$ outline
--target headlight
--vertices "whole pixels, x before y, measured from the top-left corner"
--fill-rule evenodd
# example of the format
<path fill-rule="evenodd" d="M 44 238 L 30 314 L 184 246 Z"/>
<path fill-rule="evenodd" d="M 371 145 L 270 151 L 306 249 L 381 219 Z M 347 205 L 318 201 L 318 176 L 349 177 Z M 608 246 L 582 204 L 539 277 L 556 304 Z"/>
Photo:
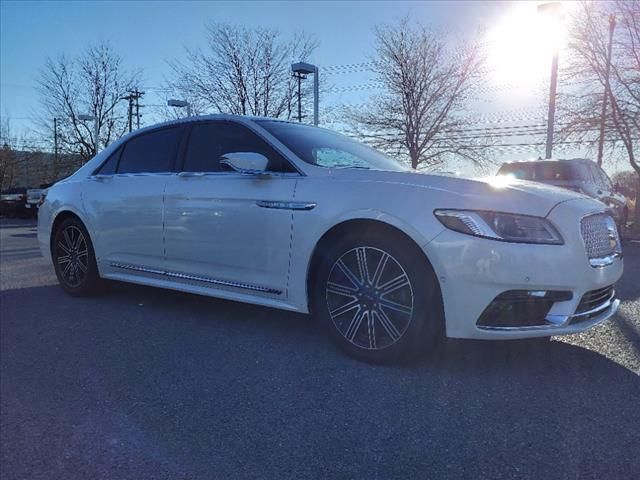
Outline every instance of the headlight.
<path fill-rule="evenodd" d="M 445 227 L 458 232 L 491 239 L 508 242 L 560 245 L 564 243 L 562 238 L 553 225 L 544 218 L 532 216 L 496 212 L 482 211 L 448 210 L 437 210 L 433 213 Z"/>

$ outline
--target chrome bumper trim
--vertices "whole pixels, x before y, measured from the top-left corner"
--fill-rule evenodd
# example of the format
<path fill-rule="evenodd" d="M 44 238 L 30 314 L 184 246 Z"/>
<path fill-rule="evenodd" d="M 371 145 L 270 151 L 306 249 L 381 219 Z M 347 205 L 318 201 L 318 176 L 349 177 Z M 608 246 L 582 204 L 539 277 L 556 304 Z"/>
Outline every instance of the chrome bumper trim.
<path fill-rule="evenodd" d="M 571 321 L 590 315 L 598 314 L 583 323 L 592 326 L 605 320 L 615 314 L 620 304 L 620 300 L 611 298 L 598 307 L 589 311 L 569 316 L 559 315 L 548 315 L 545 319 L 549 324 L 531 326 L 515 327 L 478 326 L 478 330 L 495 331 L 522 332 L 537 331 L 542 331 L 546 330 L 551 332 L 557 329 L 568 328 L 581 325 L 581 323 Z"/>
<path fill-rule="evenodd" d="M 595 258 L 589 259 L 590 265 L 595 268 L 600 268 L 608 266 L 613 264 L 614 260 L 618 258 L 622 258 L 623 256 L 622 251 L 616 251 L 610 255 L 603 257 L 599 258 Z"/>

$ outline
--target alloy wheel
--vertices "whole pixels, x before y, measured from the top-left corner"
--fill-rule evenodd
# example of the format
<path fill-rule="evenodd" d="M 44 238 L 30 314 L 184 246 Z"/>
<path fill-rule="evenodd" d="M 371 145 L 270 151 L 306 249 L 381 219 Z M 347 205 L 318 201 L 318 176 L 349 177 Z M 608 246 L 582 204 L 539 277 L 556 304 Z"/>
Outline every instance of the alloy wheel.
<path fill-rule="evenodd" d="M 326 296 L 328 311 L 333 323 L 346 340 L 358 347 L 371 350 L 379 350 L 390 346 L 398 341 L 406 331 L 413 317 L 414 309 L 414 301 L 413 290 L 410 279 L 403 267 L 392 255 L 378 248 L 367 246 L 359 246 L 344 253 L 334 264 L 330 272 L 326 287 Z"/>
<path fill-rule="evenodd" d="M 69 225 L 63 230 L 56 240 L 55 251 L 55 261 L 61 277 L 66 284 L 70 287 L 75 288 L 81 285 L 86 278 L 89 265 L 88 247 L 86 238 L 82 231 L 75 225 Z"/>

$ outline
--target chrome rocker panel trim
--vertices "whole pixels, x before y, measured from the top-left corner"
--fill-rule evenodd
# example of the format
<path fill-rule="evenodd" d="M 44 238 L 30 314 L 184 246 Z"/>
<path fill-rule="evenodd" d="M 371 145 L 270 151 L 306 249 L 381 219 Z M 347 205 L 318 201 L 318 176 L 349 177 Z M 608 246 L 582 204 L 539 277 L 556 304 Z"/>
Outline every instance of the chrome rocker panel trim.
<path fill-rule="evenodd" d="M 116 268 L 135 271 L 168 277 L 205 283 L 221 286 L 237 288 L 264 293 L 276 295 L 280 295 L 284 292 L 278 289 L 246 283 L 231 281 L 196 275 L 141 266 L 116 262 L 111 262 L 109 266 Z"/>

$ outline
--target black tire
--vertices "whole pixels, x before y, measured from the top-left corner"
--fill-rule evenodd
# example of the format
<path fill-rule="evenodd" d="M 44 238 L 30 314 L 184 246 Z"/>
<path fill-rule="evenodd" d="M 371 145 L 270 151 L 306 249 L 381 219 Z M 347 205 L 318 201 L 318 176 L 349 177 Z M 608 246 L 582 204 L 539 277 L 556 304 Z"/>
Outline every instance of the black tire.
<path fill-rule="evenodd" d="M 398 235 L 362 234 L 354 233 L 346 236 L 321 251 L 314 277 L 311 282 L 310 303 L 312 314 L 327 326 L 331 336 L 340 348 L 354 358 L 371 363 L 393 363 L 415 358 L 418 354 L 430 352 L 435 342 L 443 336 L 444 315 L 439 284 L 425 256 L 417 246 Z M 367 265 L 364 276 L 359 265 Z M 346 273 L 345 267 L 352 275 Z"/>
<path fill-rule="evenodd" d="M 96 293 L 100 280 L 93 247 L 88 232 L 80 220 L 75 217 L 69 217 L 60 223 L 53 234 L 51 248 L 52 258 L 56 275 L 60 284 L 64 291 L 73 296 L 84 296 Z"/>

